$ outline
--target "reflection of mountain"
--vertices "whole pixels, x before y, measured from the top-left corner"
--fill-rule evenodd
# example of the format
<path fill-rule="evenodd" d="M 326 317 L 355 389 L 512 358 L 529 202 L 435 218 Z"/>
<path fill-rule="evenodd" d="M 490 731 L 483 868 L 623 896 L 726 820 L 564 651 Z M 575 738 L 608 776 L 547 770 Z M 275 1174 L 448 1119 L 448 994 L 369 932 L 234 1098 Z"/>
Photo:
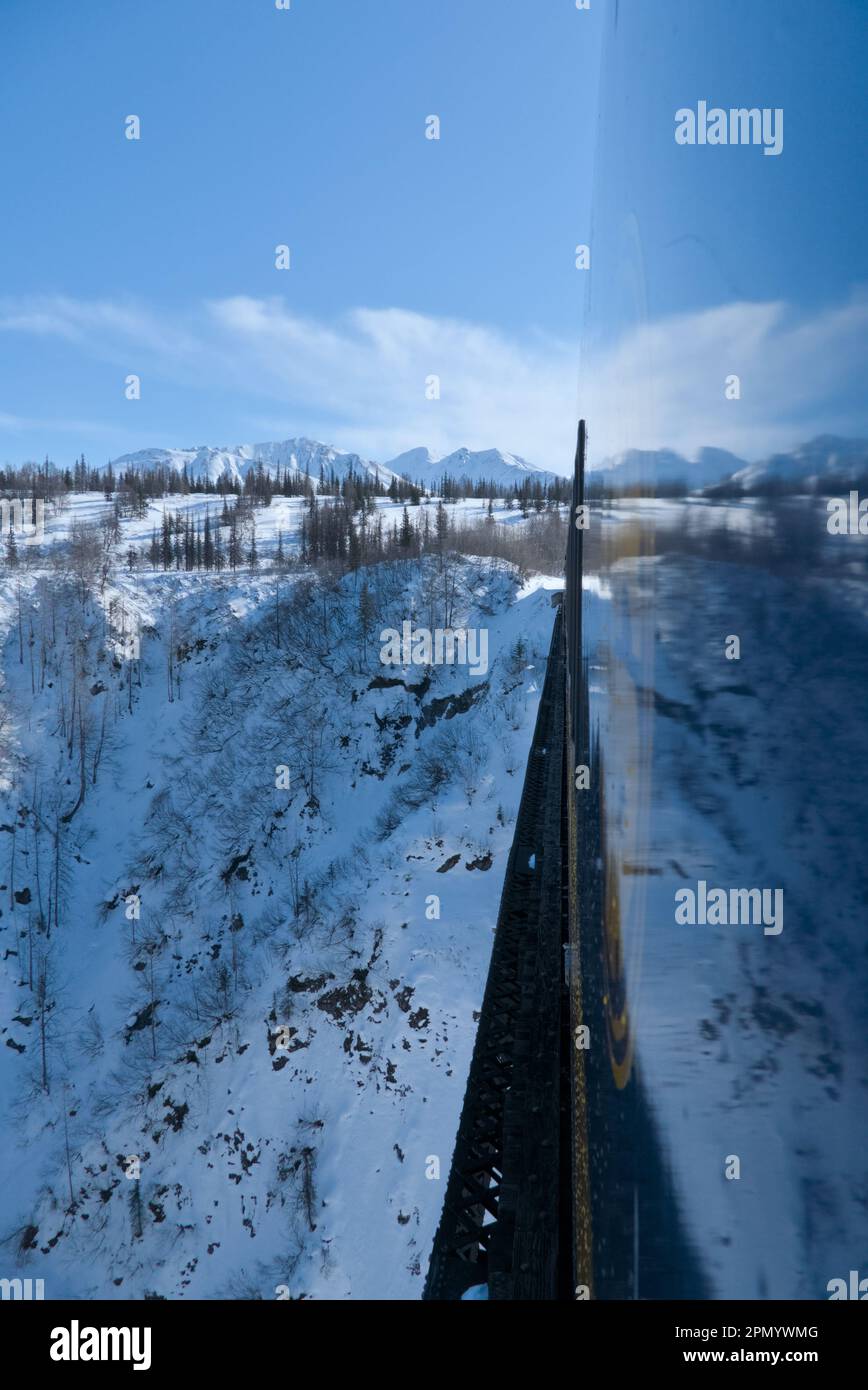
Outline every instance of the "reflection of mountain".
<path fill-rule="evenodd" d="M 673 450 L 628 450 L 589 473 L 589 484 L 613 490 L 635 490 L 651 493 L 657 486 L 668 490 L 682 483 L 691 492 L 719 488 L 731 493 L 804 492 L 829 492 L 864 484 L 868 478 L 868 441 L 823 434 L 788 453 L 776 454 L 761 462 L 751 464 L 724 449 L 703 448 L 692 462 Z"/>
<path fill-rule="evenodd" d="M 789 454 L 776 454 L 763 463 L 746 466 L 732 476 L 731 482 L 742 491 L 777 490 L 802 490 L 818 492 L 856 486 L 868 477 L 868 441 L 823 435 L 801 446 Z"/>
<path fill-rule="evenodd" d="M 618 489 L 684 483 L 689 490 L 697 490 L 718 483 L 746 466 L 746 461 L 722 449 L 704 448 L 693 462 L 678 453 L 669 449 L 653 450 L 631 449 L 603 463 L 601 467 L 589 473 L 589 482 Z"/>

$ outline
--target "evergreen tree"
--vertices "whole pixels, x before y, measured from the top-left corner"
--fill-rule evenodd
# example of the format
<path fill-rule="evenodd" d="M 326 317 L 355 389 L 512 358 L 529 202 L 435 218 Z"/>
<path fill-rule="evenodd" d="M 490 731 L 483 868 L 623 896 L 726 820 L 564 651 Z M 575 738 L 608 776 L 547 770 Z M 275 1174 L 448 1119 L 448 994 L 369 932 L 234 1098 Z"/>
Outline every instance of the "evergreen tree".
<path fill-rule="evenodd" d="M 242 554 L 241 541 L 238 528 L 237 521 L 233 512 L 230 528 L 228 547 L 228 563 L 233 572 L 235 571 L 242 560 Z"/>
<path fill-rule="evenodd" d="M 162 520 L 162 531 L 160 557 L 163 570 L 166 571 L 171 567 L 173 555 L 172 548 L 172 535 L 170 519 L 168 513 L 164 510 Z"/>

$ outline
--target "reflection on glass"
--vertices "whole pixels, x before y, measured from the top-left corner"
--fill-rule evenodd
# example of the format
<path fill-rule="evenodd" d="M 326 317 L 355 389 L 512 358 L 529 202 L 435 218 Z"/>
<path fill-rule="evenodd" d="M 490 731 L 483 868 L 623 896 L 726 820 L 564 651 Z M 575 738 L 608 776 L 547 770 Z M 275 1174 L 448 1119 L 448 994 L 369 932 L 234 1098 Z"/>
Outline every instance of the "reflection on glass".
<path fill-rule="evenodd" d="M 589 1052 L 585 1066 L 592 1154 L 587 1201 L 594 1253 L 589 1278 L 598 1297 L 828 1298 L 831 1282 L 865 1259 L 868 1201 L 865 1184 L 868 972 L 864 919 L 868 870 L 864 856 L 868 590 L 868 435 L 865 396 L 868 312 L 862 255 L 866 189 L 864 142 L 866 15 L 861 5 L 793 3 L 652 6 L 621 0 L 607 18 L 581 395 L 589 426 L 587 493 L 594 519 L 584 542 L 583 643 L 592 792 L 576 794 L 586 877 L 578 892 L 586 1011 L 605 1026 L 606 1058 Z"/>

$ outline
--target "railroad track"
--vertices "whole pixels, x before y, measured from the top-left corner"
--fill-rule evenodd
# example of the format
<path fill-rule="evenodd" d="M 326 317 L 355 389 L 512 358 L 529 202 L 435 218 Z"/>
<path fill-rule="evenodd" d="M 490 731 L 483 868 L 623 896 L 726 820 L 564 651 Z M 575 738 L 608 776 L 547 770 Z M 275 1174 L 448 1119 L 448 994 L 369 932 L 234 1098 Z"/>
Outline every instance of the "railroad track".
<path fill-rule="evenodd" d="M 502 895 L 490 966 L 449 1179 L 423 1297 L 436 1300 L 459 1300 L 469 1288 L 485 1284 L 491 1299 L 550 1299 L 563 1296 L 563 1243 L 564 1206 L 563 1173 L 564 1116 L 563 1055 L 567 996 L 563 983 L 563 945 L 566 939 L 566 908 L 561 825 L 564 787 L 565 650 L 562 608 L 557 610 L 547 668 Z"/>

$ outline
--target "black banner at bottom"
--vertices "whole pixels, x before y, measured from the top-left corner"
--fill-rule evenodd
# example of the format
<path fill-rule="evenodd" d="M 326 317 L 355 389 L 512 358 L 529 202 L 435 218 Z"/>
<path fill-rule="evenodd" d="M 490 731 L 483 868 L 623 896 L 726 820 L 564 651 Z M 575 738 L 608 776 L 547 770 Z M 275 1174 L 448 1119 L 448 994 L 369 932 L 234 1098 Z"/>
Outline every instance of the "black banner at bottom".
<path fill-rule="evenodd" d="M 20 1350 L 28 1367 L 49 1373 L 50 1380 L 109 1368 L 114 1373 L 198 1373 L 267 1375 L 305 1349 L 327 1359 L 330 1377 L 344 1354 L 349 1366 L 357 1367 L 363 1346 L 375 1362 L 385 1349 L 408 1365 L 401 1339 L 412 1337 L 406 1353 L 423 1357 L 427 1379 L 439 1357 L 454 1359 L 456 1344 L 452 1335 L 498 1337 L 504 1350 L 512 1344 L 528 1351 L 525 1329 L 570 1338 L 570 1353 L 591 1369 L 602 1359 L 612 1372 L 640 1368 L 651 1373 L 711 1365 L 809 1366 L 827 1373 L 857 1364 L 867 1326 L 862 1310 L 841 1302 L 565 1303 L 545 1305 L 501 1304 L 470 1308 L 432 1304 L 354 1302 L 167 1302 L 32 1302 L 0 1300 L 0 1320 L 7 1344 Z M 328 1332 L 327 1342 L 299 1345 L 295 1339 Z M 354 1308 L 371 1322 L 362 1328 L 351 1313 Z M 382 1344 L 377 1342 L 379 1316 L 384 1316 Z M 343 1342 L 338 1336 L 345 1325 L 349 1335 Z M 559 1341 L 551 1350 L 566 1350 Z"/>

